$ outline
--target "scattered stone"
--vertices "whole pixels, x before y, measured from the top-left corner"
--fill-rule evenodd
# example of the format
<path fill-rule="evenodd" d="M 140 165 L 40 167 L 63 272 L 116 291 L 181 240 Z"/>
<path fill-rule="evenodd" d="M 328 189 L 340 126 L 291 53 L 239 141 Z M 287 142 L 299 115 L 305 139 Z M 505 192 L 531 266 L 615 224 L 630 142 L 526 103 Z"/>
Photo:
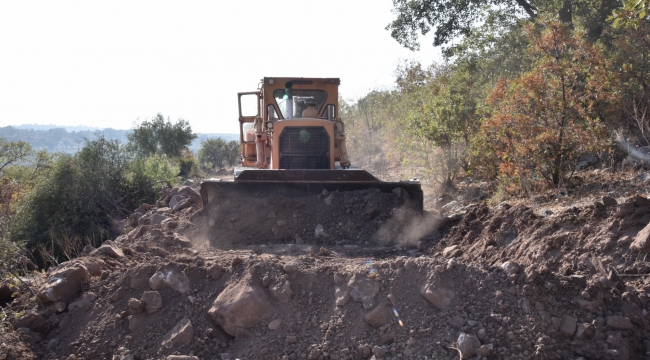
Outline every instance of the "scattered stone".
<path fill-rule="evenodd" d="M 156 312 L 162 308 L 163 304 L 162 300 L 162 296 L 156 291 L 145 291 L 141 298 L 141 302 L 144 303 L 144 308 L 149 315 Z"/>
<path fill-rule="evenodd" d="M 458 336 L 457 344 L 458 348 L 461 354 L 461 359 L 468 359 L 476 355 L 476 350 L 481 347 L 480 340 L 475 336 L 470 334 L 462 333 Z"/>
<path fill-rule="evenodd" d="M 314 232 L 314 236 L 317 238 L 326 237 L 327 235 L 324 230 L 324 228 L 322 224 L 317 224 L 317 225 Z"/>
<path fill-rule="evenodd" d="M 152 216 L 151 221 L 151 225 L 160 225 L 163 221 L 167 219 L 167 216 L 161 214 L 155 213 Z"/>
<path fill-rule="evenodd" d="M 454 292 L 450 290 L 437 286 L 431 283 L 427 283 L 421 290 L 421 295 L 433 305 L 440 310 L 445 310 L 449 306 L 451 302 L 454 298 Z"/>
<path fill-rule="evenodd" d="M 280 326 L 282 322 L 280 319 L 276 319 L 272 321 L 271 321 L 268 326 L 270 330 L 277 330 Z"/>
<path fill-rule="evenodd" d="M 460 206 L 460 203 L 456 200 L 454 200 L 442 206 L 441 210 L 443 213 L 451 210 L 456 208 Z"/>
<path fill-rule="evenodd" d="M 574 317 L 569 315 L 564 316 L 564 317 L 560 326 L 560 331 L 564 337 L 571 337 L 574 333 L 576 329 L 577 321 L 578 320 Z"/>
<path fill-rule="evenodd" d="M 626 216 L 634 212 L 635 208 L 634 204 L 632 203 L 621 203 L 623 204 L 618 204 L 618 209 L 616 215 L 615 213 L 615 217 L 621 218 Z"/>
<path fill-rule="evenodd" d="M 291 289 L 289 281 L 286 281 L 281 284 L 278 284 L 270 288 L 271 295 L 276 299 L 282 303 L 289 303 L 290 300 L 293 293 Z"/>
<path fill-rule="evenodd" d="M 67 302 L 75 297 L 81 288 L 81 283 L 86 280 L 89 274 L 86 267 L 83 264 L 66 262 L 54 269 L 48 278 L 47 283 L 37 292 L 37 301 L 43 305 L 59 302 Z"/>
<path fill-rule="evenodd" d="M 643 252 L 650 252 L 650 222 L 642 230 L 638 232 L 633 241 L 630 245 L 630 249 L 634 251 Z"/>
<path fill-rule="evenodd" d="M 372 350 L 372 353 L 378 358 L 380 358 L 384 357 L 385 353 L 385 351 L 382 347 L 376 346 L 374 346 Z"/>
<path fill-rule="evenodd" d="M 614 316 L 607 316 L 606 320 L 607 326 L 615 329 L 626 330 L 631 330 L 634 328 L 629 318 L 620 316 L 612 315 Z"/>
<path fill-rule="evenodd" d="M 294 262 L 287 263 L 283 265 L 283 271 L 288 274 L 290 274 L 296 272 L 298 269 L 300 264 L 298 261 L 294 261 Z"/>
<path fill-rule="evenodd" d="M 348 283 L 349 292 L 350 296 L 354 301 L 361 302 L 364 309 L 371 309 L 375 304 L 375 297 L 379 291 L 380 286 L 378 282 L 364 275 L 359 274 L 355 274 Z"/>
<path fill-rule="evenodd" d="M 285 341 L 288 343 L 293 344 L 297 342 L 297 337 L 295 336 L 290 335 L 286 337 Z"/>
<path fill-rule="evenodd" d="M 443 251 L 443 256 L 447 258 L 452 258 L 461 256 L 463 252 L 462 251 L 458 245 L 447 246 Z"/>
<path fill-rule="evenodd" d="M 147 265 L 139 268 L 135 271 L 135 273 L 130 276 L 129 287 L 132 289 L 137 290 L 145 288 L 149 283 L 150 277 L 154 274 L 155 270 L 155 266 L 151 265 Z"/>
<path fill-rule="evenodd" d="M 52 306 L 52 308 L 56 313 L 60 313 L 66 310 L 67 306 L 65 302 L 57 302 L 59 303 L 54 303 Z"/>
<path fill-rule="evenodd" d="M 130 298 L 128 302 L 128 305 L 129 309 L 132 314 L 138 314 L 144 311 L 144 304 L 141 300 L 134 298 Z"/>
<path fill-rule="evenodd" d="M 491 353 L 493 347 L 492 344 L 487 344 L 489 345 L 483 345 L 476 349 L 476 355 L 483 357 L 488 357 L 492 354 Z"/>
<path fill-rule="evenodd" d="M 603 196 L 602 199 L 602 203 L 607 207 L 613 207 L 618 205 L 618 203 L 616 199 L 612 197 L 607 196 Z"/>
<path fill-rule="evenodd" d="M 177 347 L 185 345 L 189 345 L 193 342 L 194 338 L 194 329 L 190 319 L 184 318 L 177 323 L 173 328 L 162 337 L 161 341 L 161 345 L 164 346 L 170 345 L 174 347 Z"/>
<path fill-rule="evenodd" d="M 35 332 L 45 332 L 47 328 L 47 323 L 45 318 L 41 315 L 34 312 L 28 312 L 18 318 L 13 320 L 13 326 L 15 329 L 22 328 L 28 328 Z"/>
<path fill-rule="evenodd" d="M 156 291 L 168 286 L 174 290 L 179 292 L 183 295 L 187 295 L 190 291 L 189 280 L 186 274 L 179 269 L 174 265 L 168 265 L 149 278 L 149 284 L 152 290 Z"/>
<path fill-rule="evenodd" d="M 520 269 L 520 265 L 517 263 L 513 261 L 507 261 L 501 265 L 501 267 L 508 276 L 518 273 Z"/>
<path fill-rule="evenodd" d="M 219 294 L 208 313 L 216 324 L 220 325 L 227 333 L 237 338 L 243 338 L 251 336 L 247 329 L 260 324 L 272 312 L 272 308 L 264 290 L 253 284 L 245 281 L 241 281 L 230 285 Z"/>
<path fill-rule="evenodd" d="M 595 331 L 594 326 L 588 323 L 582 323 L 578 325 L 576 332 L 576 338 L 580 340 L 586 340 L 591 338 L 595 335 Z"/>
<path fill-rule="evenodd" d="M 224 269 L 218 264 L 214 264 L 209 268 L 208 273 L 209 278 L 213 280 L 218 280 L 221 276 L 223 273 Z"/>
<path fill-rule="evenodd" d="M 378 328 L 386 324 L 391 318 L 391 314 L 386 306 L 382 304 L 378 306 L 369 312 L 364 316 L 365 321 L 371 326 L 375 328 Z"/>
<path fill-rule="evenodd" d="M 199 357 L 195 356 L 185 355 L 170 355 L 166 357 L 166 360 L 200 360 Z"/>
<path fill-rule="evenodd" d="M 124 253 L 110 240 L 107 240 L 98 248 L 90 253 L 91 256 L 101 254 L 111 257 L 116 258 L 120 258 L 124 257 Z"/>
<path fill-rule="evenodd" d="M 189 248 L 193 247 L 193 244 L 190 239 L 184 236 L 174 233 L 173 240 L 173 244 L 179 246 L 183 248 Z"/>
<path fill-rule="evenodd" d="M 336 305 L 342 307 L 346 305 L 350 298 L 348 289 L 343 287 L 336 287 L 335 289 L 335 293 Z"/>
<path fill-rule="evenodd" d="M 457 315 L 449 319 L 448 322 L 451 326 L 457 329 L 458 329 L 462 328 L 465 324 L 465 321 L 461 316 Z"/>

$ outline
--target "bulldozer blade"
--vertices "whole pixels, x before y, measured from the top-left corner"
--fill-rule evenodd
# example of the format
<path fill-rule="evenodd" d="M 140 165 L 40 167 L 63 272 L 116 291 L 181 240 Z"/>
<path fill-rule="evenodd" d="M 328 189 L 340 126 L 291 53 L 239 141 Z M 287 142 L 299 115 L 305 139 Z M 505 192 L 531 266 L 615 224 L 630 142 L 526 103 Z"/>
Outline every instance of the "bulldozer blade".
<path fill-rule="evenodd" d="M 337 191 L 350 191 L 370 189 L 377 189 L 388 194 L 397 188 L 403 189 L 409 196 L 411 206 L 417 210 L 423 210 L 423 194 L 419 181 L 386 182 L 379 180 L 364 170 L 244 170 L 234 181 L 207 180 L 201 181 L 201 194 L 204 206 L 213 201 L 222 199 L 282 197 L 293 198 L 305 197 L 319 194 L 326 190 L 330 192 Z"/>

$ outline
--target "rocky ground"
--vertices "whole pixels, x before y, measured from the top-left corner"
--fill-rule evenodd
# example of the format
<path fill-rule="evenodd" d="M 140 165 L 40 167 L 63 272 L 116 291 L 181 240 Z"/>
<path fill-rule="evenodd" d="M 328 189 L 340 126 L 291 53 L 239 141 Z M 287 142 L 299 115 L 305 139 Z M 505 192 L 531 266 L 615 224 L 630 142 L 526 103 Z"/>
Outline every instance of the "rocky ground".
<path fill-rule="evenodd" d="M 490 207 L 478 195 L 438 211 L 419 213 L 404 207 L 405 200 L 401 192 L 385 194 L 370 190 L 353 193 L 327 193 L 299 200 L 269 199 L 203 207 L 192 187 L 177 188 L 157 207 L 143 205 L 131 219 L 131 231 L 96 249 L 86 249 L 84 255 L 49 270 L 47 274 L 28 282 L 33 290 L 4 281 L 0 293 L 6 330 L 0 334 L 0 359 L 459 359 L 645 359 L 650 357 L 649 305 L 650 269 L 646 256 L 650 249 L 650 202 L 642 182 L 622 193 L 591 192 L 592 197 L 581 202 L 549 199 L 543 206 L 514 201 Z"/>

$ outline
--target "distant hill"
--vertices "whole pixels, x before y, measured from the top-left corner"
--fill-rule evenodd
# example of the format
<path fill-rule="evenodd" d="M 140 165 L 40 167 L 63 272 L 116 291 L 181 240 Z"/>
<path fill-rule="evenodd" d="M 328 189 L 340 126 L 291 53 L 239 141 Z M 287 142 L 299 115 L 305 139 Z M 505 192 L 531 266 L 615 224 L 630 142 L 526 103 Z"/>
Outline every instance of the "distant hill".
<path fill-rule="evenodd" d="M 132 130 L 101 129 L 83 126 L 63 127 L 57 127 L 53 125 L 22 125 L 14 126 L 0 127 L 0 139 L 7 141 L 24 141 L 28 143 L 36 150 L 46 150 L 49 152 L 58 152 L 72 154 L 83 148 L 84 139 L 95 140 L 99 135 L 103 134 L 105 138 L 113 140 L 114 139 L 123 143 L 127 143 L 127 134 Z M 221 138 L 227 141 L 234 140 L 239 141 L 239 134 L 215 133 L 199 133 L 197 139 L 193 141 L 189 149 L 196 153 L 200 148 L 201 142 L 211 138 Z"/>

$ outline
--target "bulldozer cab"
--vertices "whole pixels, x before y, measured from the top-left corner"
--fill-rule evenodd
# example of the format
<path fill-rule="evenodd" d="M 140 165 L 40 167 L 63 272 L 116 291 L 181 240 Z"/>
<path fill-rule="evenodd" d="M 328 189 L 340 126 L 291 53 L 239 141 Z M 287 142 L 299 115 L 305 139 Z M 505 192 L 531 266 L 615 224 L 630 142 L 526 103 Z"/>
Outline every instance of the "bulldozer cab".
<path fill-rule="evenodd" d="M 338 106 L 338 87 L 341 81 L 336 78 L 282 78 L 264 77 L 258 91 L 238 93 L 239 105 L 240 139 L 242 150 L 242 170 L 247 168 L 266 169 L 327 169 L 346 168 L 350 166 L 345 149 L 345 139 L 343 123 L 337 116 Z"/>

